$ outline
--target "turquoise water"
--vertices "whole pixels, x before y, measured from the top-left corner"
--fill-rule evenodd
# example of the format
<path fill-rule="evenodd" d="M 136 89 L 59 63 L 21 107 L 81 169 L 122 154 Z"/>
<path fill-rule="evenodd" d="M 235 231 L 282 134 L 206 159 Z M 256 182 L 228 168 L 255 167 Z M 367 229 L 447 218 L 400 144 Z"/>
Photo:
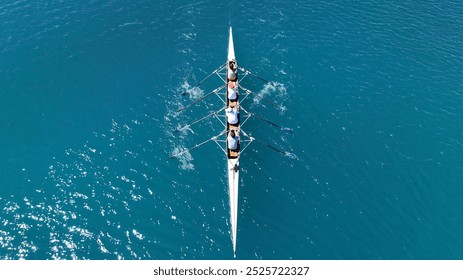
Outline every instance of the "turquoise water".
<path fill-rule="evenodd" d="M 394 1 L 386 4 L 379 1 L 321 1 L 315 2 L 273 1 L 266 4 L 246 0 L 233 4 L 203 1 L 192 4 L 188 1 L 22 1 L 0 3 L 0 208 L 0 259 L 233 259 L 224 158 L 214 142 L 204 146 L 179 160 L 168 159 L 172 152 L 205 140 L 221 129 L 213 118 L 179 135 L 171 132 L 221 106 L 214 96 L 179 117 L 174 112 L 194 99 L 180 95 L 226 60 L 228 25 L 233 24 L 238 64 L 276 83 L 272 87 L 249 77 L 241 84 L 284 106 L 285 110 L 276 110 L 250 98 L 244 106 L 276 123 L 293 128 L 295 134 L 285 134 L 258 120 L 249 120 L 246 130 L 258 139 L 295 154 L 298 159 L 285 158 L 259 144 L 251 145 L 242 158 L 237 254 L 238 259 L 463 259 L 463 232 L 463 64 L 462 3 L 457 1 Z M 221 83 L 218 78 L 205 82 L 201 88 L 205 94 Z"/>

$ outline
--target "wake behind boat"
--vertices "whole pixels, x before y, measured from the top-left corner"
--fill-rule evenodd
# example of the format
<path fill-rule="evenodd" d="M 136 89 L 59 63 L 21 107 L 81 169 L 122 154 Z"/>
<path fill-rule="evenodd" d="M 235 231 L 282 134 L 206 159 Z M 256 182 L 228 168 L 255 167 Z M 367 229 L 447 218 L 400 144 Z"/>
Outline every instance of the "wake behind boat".
<path fill-rule="evenodd" d="M 215 117 L 220 121 L 224 128 L 220 134 L 212 137 L 190 148 L 171 156 L 171 158 L 176 158 L 211 141 L 215 141 L 225 154 L 227 165 L 227 170 L 230 214 L 231 236 L 234 255 L 236 256 L 237 235 L 239 200 L 239 161 L 242 154 L 252 141 L 256 141 L 285 156 L 291 156 L 292 154 L 281 150 L 256 139 L 252 137 L 242 129 L 244 125 L 250 117 L 254 117 L 276 127 L 286 132 L 293 132 L 288 128 L 282 127 L 264 118 L 254 114 L 243 108 L 241 104 L 249 95 L 255 93 L 241 86 L 239 80 L 239 71 L 243 72 L 243 79 L 248 75 L 256 77 L 261 80 L 268 83 L 266 80 L 258 76 L 243 68 L 238 67 L 235 55 L 233 36 L 231 26 L 229 30 L 228 54 L 226 64 L 221 66 L 210 74 L 196 85 L 192 88 L 198 87 L 205 81 L 215 74 L 225 83 L 223 85 L 206 94 L 192 103 L 178 110 L 178 113 L 185 111 L 194 105 L 202 101 L 209 96 L 214 94 L 221 100 L 223 105 L 220 109 L 176 130 L 178 132 L 211 117 Z M 244 92 L 241 98 L 240 89 Z M 224 111 L 226 115 L 218 115 Z M 225 122 L 219 117 L 224 116 Z M 186 91 L 183 95 L 189 94 Z M 244 147 L 241 148 L 242 143 Z"/>

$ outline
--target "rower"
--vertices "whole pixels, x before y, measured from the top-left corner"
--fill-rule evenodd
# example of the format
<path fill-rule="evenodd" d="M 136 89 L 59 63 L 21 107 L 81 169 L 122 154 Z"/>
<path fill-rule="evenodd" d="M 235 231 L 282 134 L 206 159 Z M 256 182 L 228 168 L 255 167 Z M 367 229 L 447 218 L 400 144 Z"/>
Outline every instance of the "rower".
<path fill-rule="evenodd" d="M 231 69 L 231 70 L 236 72 L 236 62 L 234 60 L 230 60 L 229 63 L 229 69 Z"/>
<path fill-rule="evenodd" d="M 238 113 L 234 106 L 230 106 L 229 108 L 225 109 L 227 120 L 227 121 L 230 125 L 234 125 L 238 123 Z"/>
<path fill-rule="evenodd" d="M 233 102 L 236 101 L 237 97 L 237 93 L 236 89 L 235 82 L 229 82 L 228 85 L 228 99 Z"/>
<path fill-rule="evenodd" d="M 229 60 L 229 67 L 227 76 L 228 80 L 233 81 L 235 81 L 237 78 L 236 71 L 237 69 L 235 61 L 231 60 L 230 62 Z"/>
<path fill-rule="evenodd" d="M 229 150 L 233 151 L 238 149 L 238 146 L 239 136 L 236 135 L 234 130 L 231 130 L 227 138 L 228 148 Z"/>

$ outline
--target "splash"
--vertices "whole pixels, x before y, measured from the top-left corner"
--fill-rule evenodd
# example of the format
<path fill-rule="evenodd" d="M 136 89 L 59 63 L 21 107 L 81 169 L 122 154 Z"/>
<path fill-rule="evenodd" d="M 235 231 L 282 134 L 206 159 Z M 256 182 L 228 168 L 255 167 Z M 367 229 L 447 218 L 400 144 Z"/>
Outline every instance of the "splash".
<path fill-rule="evenodd" d="M 260 95 L 263 97 L 268 96 L 266 95 L 271 95 L 275 93 L 279 96 L 286 96 L 287 94 L 287 90 L 283 83 L 275 82 L 271 82 L 266 84 L 265 84 L 262 90 L 259 91 L 258 95 Z"/>
<path fill-rule="evenodd" d="M 183 95 L 188 95 L 191 100 L 196 100 L 200 98 L 204 95 L 204 91 L 198 87 L 193 87 L 186 81 L 185 81 L 178 87 L 177 92 L 179 92 Z"/>
<path fill-rule="evenodd" d="M 284 156 L 291 159 L 295 160 L 299 160 L 299 158 L 293 153 L 289 152 L 285 152 Z"/>
<path fill-rule="evenodd" d="M 186 148 L 182 147 L 175 147 L 172 153 L 180 162 L 180 168 L 183 170 L 194 170 L 194 165 L 192 164 L 193 158 L 190 153 Z"/>
<path fill-rule="evenodd" d="M 253 100 L 254 104 L 270 105 L 279 111 L 280 114 L 286 113 L 287 109 L 284 105 L 275 102 L 276 97 L 287 97 L 287 90 L 284 84 L 276 82 L 270 82 L 265 84 L 263 88 L 254 96 Z"/>
<path fill-rule="evenodd" d="M 204 91 L 198 87 L 191 86 L 186 79 L 183 83 L 177 85 L 177 87 L 169 89 L 171 93 L 166 100 L 167 110 L 167 114 L 163 117 L 167 121 L 173 121 L 173 119 L 177 119 L 183 112 L 178 110 L 185 106 L 185 97 L 188 96 L 190 100 L 196 100 L 200 98 L 204 95 Z"/>
<path fill-rule="evenodd" d="M 184 136 L 188 134 L 188 133 L 195 134 L 193 129 L 189 126 L 184 126 L 180 131 L 183 137 Z"/>

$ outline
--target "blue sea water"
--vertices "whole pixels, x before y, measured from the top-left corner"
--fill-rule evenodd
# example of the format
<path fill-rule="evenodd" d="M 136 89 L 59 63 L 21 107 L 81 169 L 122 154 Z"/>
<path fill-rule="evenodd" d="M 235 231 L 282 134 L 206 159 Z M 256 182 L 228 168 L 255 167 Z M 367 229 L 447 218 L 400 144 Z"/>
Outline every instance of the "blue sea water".
<path fill-rule="evenodd" d="M 221 130 L 213 118 L 180 135 L 171 132 L 221 106 L 214 96 L 180 116 L 174 112 L 221 84 L 219 78 L 208 80 L 188 98 L 181 95 L 226 60 L 228 25 L 233 26 L 238 64 L 271 81 L 272 85 L 247 77 L 242 85 L 282 105 L 279 111 L 258 100 L 249 99 L 242 105 L 271 121 L 294 129 L 294 134 L 286 134 L 253 118 L 245 126 L 259 140 L 295 154 L 297 159 L 286 158 L 254 142 L 242 157 L 237 252 L 237 259 L 463 259 L 463 32 L 463 4 L 459 1 L 252 1 L 227 2 L 207 1 L 38 1 L 22 0 L 0 2 L 0 245 L 0 259 L 233 259 L 225 165 L 221 151 L 213 142 L 176 161 L 168 158 L 173 152 L 195 145 Z"/>

